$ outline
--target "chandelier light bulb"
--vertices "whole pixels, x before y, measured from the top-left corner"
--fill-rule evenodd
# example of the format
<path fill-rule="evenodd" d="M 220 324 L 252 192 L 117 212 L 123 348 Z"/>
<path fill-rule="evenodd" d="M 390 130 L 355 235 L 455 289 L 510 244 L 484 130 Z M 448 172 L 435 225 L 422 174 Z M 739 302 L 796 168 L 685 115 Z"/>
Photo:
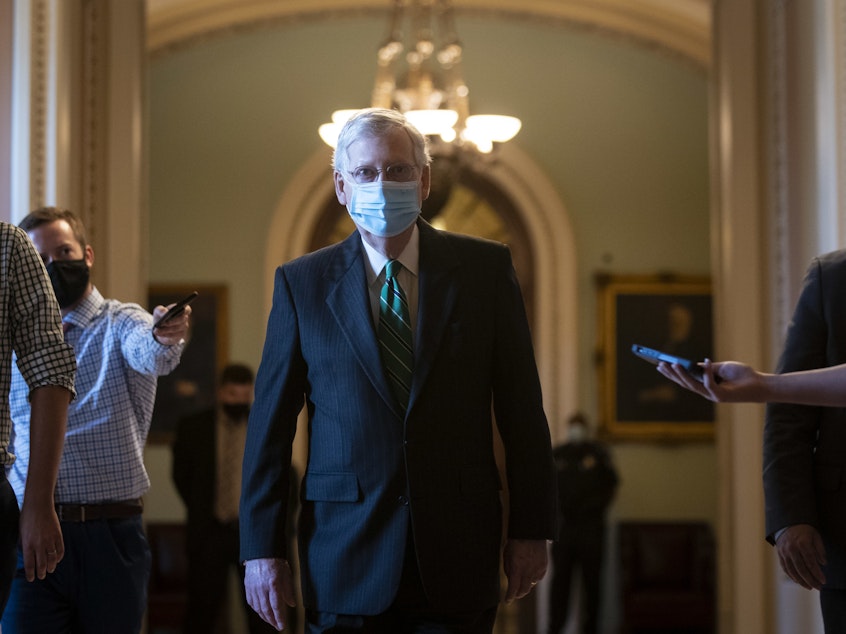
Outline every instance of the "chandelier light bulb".
<path fill-rule="evenodd" d="M 478 151 L 484 154 L 490 153 L 493 149 L 493 141 L 489 137 L 485 135 L 483 130 L 478 128 L 477 129 L 465 128 L 461 134 L 461 139 L 466 142 L 472 143 Z"/>
<path fill-rule="evenodd" d="M 440 133 L 441 140 L 447 143 L 451 143 L 457 138 L 457 134 L 454 128 L 452 127 Z"/>

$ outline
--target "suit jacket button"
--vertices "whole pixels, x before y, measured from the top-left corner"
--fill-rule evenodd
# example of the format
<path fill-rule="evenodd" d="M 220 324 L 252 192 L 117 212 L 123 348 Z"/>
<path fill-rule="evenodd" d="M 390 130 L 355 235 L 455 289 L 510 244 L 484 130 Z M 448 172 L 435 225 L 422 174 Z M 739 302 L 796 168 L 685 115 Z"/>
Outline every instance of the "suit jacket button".
<path fill-rule="evenodd" d="M 400 495 L 398 498 L 398 503 L 402 506 L 407 506 L 409 503 L 408 497 L 404 495 Z"/>

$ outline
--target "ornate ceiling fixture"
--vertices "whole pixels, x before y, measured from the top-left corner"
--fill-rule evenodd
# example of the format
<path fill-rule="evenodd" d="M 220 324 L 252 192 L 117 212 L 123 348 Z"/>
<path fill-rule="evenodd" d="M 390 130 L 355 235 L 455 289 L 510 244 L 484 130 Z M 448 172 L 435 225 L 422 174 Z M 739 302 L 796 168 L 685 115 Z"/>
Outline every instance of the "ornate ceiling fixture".
<path fill-rule="evenodd" d="M 505 142 L 516 136 L 522 122 L 516 117 L 500 115 L 469 115 L 469 91 L 461 72 L 462 46 L 455 31 L 452 8 L 449 0 L 395 0 L 387 39 L 379 48 L 377 56 L 377 70 L 371 105 L 375 107 L 399 109 L 422 132 L 431 139 L 433 153 L 446 153 L 455 148 L 468 149 L 489 154 L 497 143 Z M 323 141 L 334 148 L 340 128 L 356 110 L 337 110 L 332 115 L 332 122 L 320 126 L 319 133 Z"/>

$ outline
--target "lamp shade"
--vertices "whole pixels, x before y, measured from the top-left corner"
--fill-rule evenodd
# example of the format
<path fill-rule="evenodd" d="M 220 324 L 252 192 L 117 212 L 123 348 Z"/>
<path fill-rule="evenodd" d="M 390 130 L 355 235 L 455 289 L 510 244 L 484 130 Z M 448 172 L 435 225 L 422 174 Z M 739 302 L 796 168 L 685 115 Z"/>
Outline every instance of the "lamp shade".
<path fill-rule="evenodd" d="M 506 142 L 513 138 L 519 131 L 522 125 L 520 119 L 512 116 L 498 115 L 470 115 L 466 121 L 466 128 L 473 136 L 477 135 L 488 139 L 493 142 Z"/>
<path fill-rule="evenodd" d="M 410 110 L 405 113 L 407 119 L 424 135 L 438 135 L 449 134 L 458 119 L 458 114 L 455 110 L 441 109 L 421 109 L 419 110 Z"/>
<path fill-rule="evenodd" d="M 342 126 L 336 123 L 324 123 L 319 126 L 318 131 L 320 138 L 328 145 L 333 148 L 336 147 L 339 134 Z"/>

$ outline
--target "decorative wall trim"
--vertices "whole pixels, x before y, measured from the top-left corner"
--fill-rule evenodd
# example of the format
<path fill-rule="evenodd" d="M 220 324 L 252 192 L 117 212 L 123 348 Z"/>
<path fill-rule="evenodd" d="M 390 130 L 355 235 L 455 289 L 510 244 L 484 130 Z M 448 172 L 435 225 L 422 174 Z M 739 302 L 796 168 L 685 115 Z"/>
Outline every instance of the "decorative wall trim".
<path fill-rule="evenodd" d="M 103 96 L 106 86 L 105 72 L 107 68 L 104 37 L 108 32 L 108 26 L 104 14 L 106 9 L 101 1 L 85 2 L 82 15 L 81 81 L 79 87 L 80 118 L 81 122 L 79 143 L 80 153 L 77 179 L 80 185 L 79 213 L 91 233 L 90 239 L 94 245 L 104 243 L 99 237 L 106 235 L 109 219 L 105 208 L 104 199 L 108 176 L 105 167 L 105 129 L 108 124 L 109 116 Z"/>
<path fill-rule="evenodd" d="M 44 204 L 46 187 L 47 135 L 47 92 L 50 58 L 48 51 L 50 44 L 50 27 L 47 0 L 33 0 L 31 5 L 30 54 L 30 137 L 29 209 L 31 209 Z"/>

